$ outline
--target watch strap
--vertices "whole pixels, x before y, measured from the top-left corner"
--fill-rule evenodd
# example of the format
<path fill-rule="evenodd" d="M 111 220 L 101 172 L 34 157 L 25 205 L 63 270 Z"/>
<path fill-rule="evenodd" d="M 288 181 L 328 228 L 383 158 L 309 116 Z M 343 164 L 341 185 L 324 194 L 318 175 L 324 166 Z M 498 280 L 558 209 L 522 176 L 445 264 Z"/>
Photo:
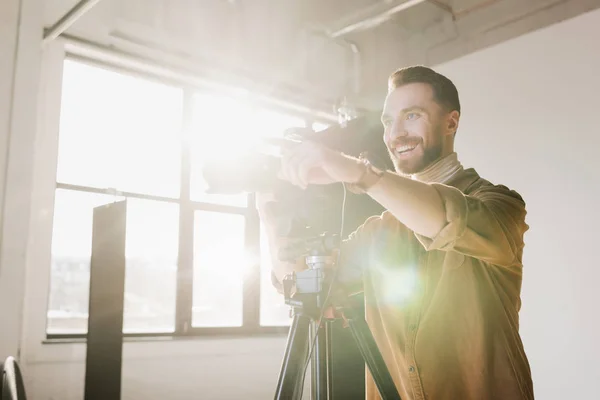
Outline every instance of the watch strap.
<path fill-rule="evenodd" d="M 360 162 L 364 165 L 363 173 L 357 182 L 351 183 L 346 183 L 346 188 L 353 193 L 357 194 L 361 194 L 365 193 L 379 181 L 384 174 L 384 171 L 381 170 L 372 165 L 366 157 L 365 153 L 362 153 L 359 158 Z"/>

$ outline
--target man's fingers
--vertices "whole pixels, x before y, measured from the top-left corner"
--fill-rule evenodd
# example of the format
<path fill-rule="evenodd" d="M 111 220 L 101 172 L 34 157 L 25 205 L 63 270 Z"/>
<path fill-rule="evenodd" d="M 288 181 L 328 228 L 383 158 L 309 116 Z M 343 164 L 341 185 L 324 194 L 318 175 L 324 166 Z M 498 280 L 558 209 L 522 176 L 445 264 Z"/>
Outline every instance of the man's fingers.
<path fill-rule="evenodd" d="M 275 193 L 271 191 L 267 192 L 256 192 L 255 196 L 256 200 L 256 203 L 260 203 L 260 204 L 269 202 L 273 202 L 277 200 Z"/>
<path fill-rule="evenodd" d="M 298 178 L 303 188 L 306 188 L 310 182 L 310 174 L 313 169 L 320 167 L 318 158 L 316 154 L 312 154 L 305 158 L 299 163 L 298 168 Z"/>
<path fill-rule="evenodd" d="M 299 186 L 298 170 L 298 166 L 302 161 L 303 154 L 295 152 L 287 156 L 282 159 L 282 164 L 280 174 L 281 179 L 285 180 L 289 182 L 294 185 Z"/>

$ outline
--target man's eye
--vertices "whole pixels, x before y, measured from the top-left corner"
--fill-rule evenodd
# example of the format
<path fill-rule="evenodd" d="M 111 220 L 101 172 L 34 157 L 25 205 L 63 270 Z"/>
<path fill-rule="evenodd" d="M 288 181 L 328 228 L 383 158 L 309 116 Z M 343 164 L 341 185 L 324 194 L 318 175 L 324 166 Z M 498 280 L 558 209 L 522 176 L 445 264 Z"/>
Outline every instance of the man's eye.
<path fill-rule="evenodd" d="M 409 120 L 413 120 L 417 118 L 418 118 L 418 113 L 407 113 L 405 116 L 406 119 Z"/>
<path fill-rule="evenodd" d="M 388 127 L 391 123 L 391 120 L 387 119 L 389 120 L 383 120 L 382 123 L 384 127 Z"/>

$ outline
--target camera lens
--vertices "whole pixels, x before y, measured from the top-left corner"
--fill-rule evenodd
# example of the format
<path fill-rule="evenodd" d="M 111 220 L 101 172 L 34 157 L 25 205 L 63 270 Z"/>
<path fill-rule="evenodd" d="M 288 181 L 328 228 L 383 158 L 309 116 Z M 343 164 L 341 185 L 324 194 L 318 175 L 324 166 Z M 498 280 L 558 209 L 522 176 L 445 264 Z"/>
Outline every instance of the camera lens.
<path fill-rule="evenodd" d="M 216 161 L 208 162 L 203 166 L 203 176 L 208 186 L 208 192 L 216 194 L 236 194 L 246 192 L 254 192 L 269 191 L 281 181 L 277 178 L 277 174 L 280 167 L 280 158 L 262 154 L 249 154 L 235 160 L 235 162 Z"/>

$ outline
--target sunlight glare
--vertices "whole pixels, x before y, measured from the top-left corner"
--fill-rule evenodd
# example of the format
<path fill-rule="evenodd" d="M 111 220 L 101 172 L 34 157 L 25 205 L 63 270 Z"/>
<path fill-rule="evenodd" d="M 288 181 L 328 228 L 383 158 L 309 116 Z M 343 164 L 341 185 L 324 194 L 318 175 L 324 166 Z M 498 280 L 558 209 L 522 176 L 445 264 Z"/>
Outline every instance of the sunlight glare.
<path fill-rule="evenodd" d="M 381 290 L 383 302 L 390 305 L 400 306 L 410 301 L 412 296 L 415 294 L 417 282 L 417 272 L 415 267 L 409 266 L 396 266 L 392 267 L 380 265 L 376 265 L 373 269 L 382 271 L 383 276 L 387 276 L 382 282 L 382 286 Z"/>

